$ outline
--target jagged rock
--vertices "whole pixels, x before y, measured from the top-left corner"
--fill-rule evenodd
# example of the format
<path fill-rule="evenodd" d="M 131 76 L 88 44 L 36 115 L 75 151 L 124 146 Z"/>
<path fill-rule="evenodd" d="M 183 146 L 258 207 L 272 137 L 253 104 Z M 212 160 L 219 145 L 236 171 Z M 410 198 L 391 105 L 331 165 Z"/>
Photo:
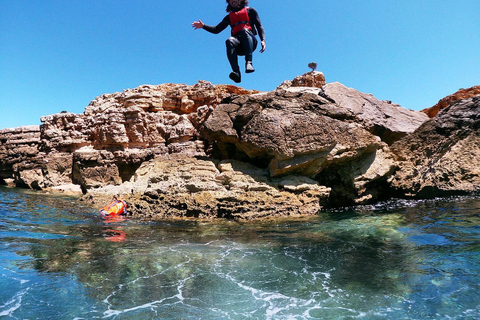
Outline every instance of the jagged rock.
<path fill-rule="evenodd" d="M 264 217 L 308 215 L 316 214 L 328 199 L 330 189 L 319 185 L 316 181 L 305 177 L 286 176 L 280 179 L 274 179 L 270 178 L 267 171 L 246 163 L 233 160 L 220 161 L 207 159 L 199 159 L 181 155 L 173 155 L 166 157 L 160 157 L 142 164 L 130 181 L 119 186 L 109 186 L 95 190 L 93 194 L 117 194 L 127 199 L 129 204 L 129 214 L 134 217 L 160 219 L 180 217 L 220 218 L 230 218 L 246 220 Z"/>
<path fill-rule="evenodd" d="M 444 109 L 454 102 L 461 100 L 466 99 L 480 95 L 480 86 L 475 86 L 473 87 L 459 90 L 455 93 L 446 97 L 442 98 L 437 104 L 430 108 L 425 109 L 420 111 L 428 115 L 429 118 L 432 118 L 437 115 L 440 111 Z"/>
<path fill-rule="evenodd" d="M 415 132 L 393 145 L 393 149 L 400 161 L 400 169 L 396 174 L 392 185 L 401 196 L 432 197 L 453 194 L 474 192 L 480 190 L 480 97 L 475 97 L 455 102 L 418 128 Z"/>
<path fill-rule="evenodd" d="M 209 105 L 214 106 L 220 103 L 222 99 L 233 94 L 238 95 L 252 94 L 259 92 L 254 90 L 247 90 L 231 85 L 213 85 L 209 82 L 205 81 L 200 81 L 193 86 L 182 84 L 164 84 L 156 86 L 150 85 L 145 85 L 132 89 L 127 89 L 120 93 L 108 94 L 103 95 L 93 100 L 85 110 L 86 116 L 102 113 L 109 109 L 128 108 L 133 106 L 149 112 L 170 111 L 180 114 L 189 114 L 195 112 L 201 106 Z"/>
<path fill-rule="evenodd" d="M 292 81 L 292 86 L 295 87 L 316 87 L 320 88 L 324 86 L 326 83 L 326 81 L 323 73 L 318 71 L 307 72 L 306 74 L 295 77 Z"/>
<path fill-rule="evenodd" d="M 13 165 L 13 181 L 16 186 L 40 190 L 64 184 L 69 184 L 71 182 L 72 159 L 70 154 L 64 153 L 55 153 L 47 155 L 44 153 L 38 153 L 36 157 L 30 159 Z"/>
<path fill-rule="evenodd" d="M 341 206 L 358 203 L 369 203 L 389 196 L 393 188 L 397 195 L 422 197 L 461 192 L 473 192 L 479 189 L 479 97 L 461 101 L 445 109 L 435 118 L 426 122 L 427 116 L 346 87 L 339 83 L 325 84 L 322 72 L 311 72 L 284 83 L 274 91 L 265 93 L 249 91 L 233 86 L 219 86 L 203 81 L 192 86 L 181 84 L 167 84 L 156 86 L 144 86 L 98 97 L 80 114 L 64 112 L 43 117 L 41 126 L 0 130 L 0 183 L 39 189 L 78 192 L 78 187 L 100 206 L 100 200 L 118 193 L 128 199 L 131 216 L 142 218 L 191 217 L 249 219 L 275 216 L 316 214 L 326 203 Z"/>
<path fill-rule="evenodd" d="M 312 71 L 305 74 L 297 76 L 292 81 L 288 80 L 283 82 L 277 89 L 285 89 L 291 87 L 313 87 L 320 88 L 326 84 L 326 81 L 323 73 L 318 71 Z"/>
<path fill-rule="evenodd" d="M 59 184 L 71 182 L 71 156 L 61 153 L 57 153 L 49 155 L 41 151 L 41 131 L 39 126 L 26 126 L 17 128 L 0 130 L 0 181 L 8 185 L 20 187 L 25 187 L 33 189 L 41 189 L 51 187 Z"/>
<path fill-rule="evenodd" d="M 0 182 L 40 189 L 76 182 L 80 184 L 84 191 L 110 183 L 120 183 L 130 178 L 143 161 L 150 159 L 156 155 L 179 153 L 194 156 L 205 156 L 205 145 L 199 137 L 199 130 L 218 103 L 224 98 L 233 95 L 251 94 L 258 92 L 228 85 L 214 85 L 203 80 L 192 86 L 180 84 L 165 84 L 157 86 L 143 86 L 118 93 L 105 94 L 92 101 L 82 114 L 63 112 L 42 117 L 42 126 L 37 126 L 0 130 Z M 65 164 L 58 163 L 60 157 Z"/>
<path fill-rule="evenodd" d="M 39 153 L 40 131 L 39 126 L 32 125 L 34 126 L 25 126 L 14 128 L 9 128 L 0 130 L 0 183 L 13 185 L 23 186 L 23 183 L 15 180 L 14 175 L 17 165 L 21 165 L 25 167 L 33 168 L 39 161 Z"/>
<path fill-rule="evenodd" d="M 369 131 L 371 123 L 355 122 L 361 114 L 350 108 L 344 107 L 342 102 L 338 104 L 324 92 L 337 93 L 332 89 L 325 90 L 316 88 L 278 88 L 275 92 L 259 94 L 224 100 L 223 104 L 219 105 L 205 123 L 204 135 L 212 144 L 216 156 L 224 159 L 233 158 L 252 163 L 260 167 L 266 167 L 272 177 L 295 174 L 317 179 L 323 184 L 332 188 L 332 196 L 335 202 L 354 202 L 361 203 L 376 200 L 387 189 L 385 185 L 397 166 L 387 145 Z M 363 98 L 363 94 L 351 91 L 351 97 Z M 373 170 L 379 174 L 372 174 Z"/>
<path fill-rule="evenodd" d="M 107 185 L 118 185 L 125 181 L 129 180 L 142 163 L 153 158 L 154 154 L 152 150 L 144 149 L 134 149 L 120 150 L 112 152 L 105 150 L 97 150 L 91 147 L 84 147 L 73 152 L 73 164 L 72 181 L 80 186 L 85 193 L 88 189 L 97 188 Z"/>
<path fill-rule="evenodd" d="M 40 126 L 41 134 L 41 143 L 40 147 L 42 151 L 48 152 L 71 152 L 77 149 L 90 144 L 85 116 L 72 113 L 64 112 L 41 117 L 42 126 Z"/>
<path fill-rule="evenodd" d="M 85 191 L 92 188 L 97 188 L 109 184 L 118 185 L 122 183 L 119 170 L 115 162 L 115 158 L 112 152 L 104 150 L 94 150 L 96 149 L 85 147 L 87 148 L 82 148 L 74 152 L 73 157 L 73 173 L 72 178 L 74 183 L 81 185 L 83 190 Z"/>
<path fill-rule="evenodd" d="M 392 103 L 389 101 L 383 101 L 376 99 L 373 95 L 362 93 L 354 89 L 349 88 L 338 82 L 326 84 L 321 90 L 321 95 L 350 112 L 355 122 L 361 123 L 363 127 L 373 134 L 379 137 L 385 142 L 390 145 L 394 142 L 411 133 L 429 118 L 423 113 L 406 109 L 397 104 Z"/>

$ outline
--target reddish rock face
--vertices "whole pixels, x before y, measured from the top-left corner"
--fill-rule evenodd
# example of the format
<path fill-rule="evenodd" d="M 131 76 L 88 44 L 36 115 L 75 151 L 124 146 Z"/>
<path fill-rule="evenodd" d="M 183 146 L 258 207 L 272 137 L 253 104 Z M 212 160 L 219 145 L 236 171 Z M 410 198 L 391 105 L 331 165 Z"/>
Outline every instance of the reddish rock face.
<path fill-rule="evenodd" d="M 444 109 L 449 106 L 453 102 L 466 99 L 480 95 L 480 86 L 476 86 L 466 89 L 460 89 L 455 93 L 446 97 L 442 98 L 437 104 L 430 108 L 425 109 L 420 111 L 428 115 L 429 119 L 435 117 L 438 113 L 440 111 Z"/>
<path fill-rule="evenodd" d="M 325 77 L 323 73 L 318 71 L 312 71 L 305 74 L 297 76 L 292 80 L 287 80 L 282 83 L 279 87 L 284 89 L 290 87 L 311 87 L 320 88 L 327 84 L 326 83 Z"/>

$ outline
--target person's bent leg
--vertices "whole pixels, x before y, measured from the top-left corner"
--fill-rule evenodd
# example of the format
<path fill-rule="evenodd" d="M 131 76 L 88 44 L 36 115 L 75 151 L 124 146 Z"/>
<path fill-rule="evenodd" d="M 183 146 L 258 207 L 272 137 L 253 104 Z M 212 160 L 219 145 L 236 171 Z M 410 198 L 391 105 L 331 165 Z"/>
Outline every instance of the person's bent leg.
<path fill-rule="evenodd" d="M 240 45 L 240 41 L 236 38 L 235 37 L 231 37 L 226 40 L 227 57 L 231 66 L 233 72 L 239 71 L 238 61 L 237 52 L 237 46 Z"/>
<path fill-rule="evenodd" d="M 253 58 L 253 53 L 256 48 L 257 42 L 255 37 L 251 30 L 245 29 L 243 29 L 238 35 L 239 38 L 242 46 L 243 51 L 245 55 L 245 72 L 247 73 L 251 73 L 255 71 L 252 64 Z"/>
<path fill-rule="evenodd" d="M 227 57 L 231 66 L 233 72 L 228 76 L 235 82 L 238 83 L 242 82 L 241 81 L 241 76 L 240 69 L 238 63 L 237 46 L 240 45 L 240 41 L 236 38 L 235 37 L 231 37 L 226 40 L 226 43 Z"/>

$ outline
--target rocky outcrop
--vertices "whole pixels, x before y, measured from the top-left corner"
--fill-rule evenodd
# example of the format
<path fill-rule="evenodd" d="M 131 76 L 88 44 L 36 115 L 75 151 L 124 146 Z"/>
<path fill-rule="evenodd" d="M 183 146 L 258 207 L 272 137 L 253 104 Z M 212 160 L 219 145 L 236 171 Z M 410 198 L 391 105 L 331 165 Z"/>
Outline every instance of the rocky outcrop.
<path fill-rule="evenodd" d="M 426 122 L 410 135 L 393 145 L 393 149 L 400 161 L 400 169 L 396 174 L 392 184 L 400 196 L 410 196 L 423 198 L 480 191 L 480 97 L 471 98 L 455 102 L 443 110 L 435 117 Z"/>
<path fill-rule="evenodd" d="M 202 80 L 194 86 L 169 84 L 165 84 L 157 86 L 143 86 L 133 89 L 125 90 L 121 93 L 105 94 L 92 101 L 82 114 L 62 113 L 41 117 L 42 124 L 41 128 L 42 148 L 48 152 L 53 150 L 71 152 L 85 146 L 93 146 L 96 150 L 104 149 L 149 148 L 160 154 L 173 153 L 177 150 L 182 149 L 178 144 L 185 144 L 185 149 L 190 149 L 192 144 L 187 143 L 198 139 L 198 129 L 215 106 L 226 97 L 234 94 L 239 95 L 257 93 L 232 86 L 215 86 Z"/>
<path fill-rule="evenodd" d="M 356 122 L 361 124 L 364 128 L 374 135 L 379 137 L 389 145 L 411 133 L 429 118 L 422 113 L 406 109 L 389 101 L 378 100 L 373 95 L 360 92 L 354 89 L 349 88 L 338 82 L 326 84 L 322 89 L 321 95 L 329 99 L 335 101 L 336 105 L 344 109 L 352 115 Z"/>
<path fill-rule="evenodd" d="M 280 86 L 276 91 L 226 99 L 214 111 L 205 123 L 203 133 L 206 139 L 212 143 L 215 157 L 225 159 L 236 159 L 249 162 L 259 167 L 268 168 L 270 176 L 299 175 L 312 178 L 333 189 L 331 201 L 335 203 L 363 203 L 377 200 L 385 195 L 387 182 L 397 167 L 385 139 L 391 142 L 396 138 L 406 135 L 420 125 L 427 116 L 411 111 L 394 112 L 401 107 L 384 102 L 334 82 L 321 88 Z"/>
<path fill-rule="evenodd" d="M 311 215 L 317 213 L 328 200 L 330 189 L 320 185 L 315 181 L 306 177 L 290 176 L 279 178 L 270 178 L 268 171 L 243 162 L 232 160 L 220 161 L 206 158 L 200 159 L 182 155 L 173 155 L 166 157 L 160 157 L 142 164 L 130 181 L 119 186 L 109 186 L 97 189 L 94 197 L 88 197 L 93 201 L 97 201 L 98 196 L 116 194 L 123 196 L 129 204 L 129 215 L 138 218 L 160 219 L 185 217 L 206 218 L 225 218 L 243 220 L 271 217 L 286 216 Z"/>
<path fill-rule="evenodd" d="M 287 80 L 282 83 L 278 88 L 299 87 L 314 87 L 319 88 L 323 87 L 326 83 L 326 81 L 323 73 L 318 71 L 312 71 L 305 74 L 297 76 L 292 80 Z"/>
<path fill-rule="evenodd" d="M 0 130 L 0 184 L 19 187 L 23 187 L 40 190 L 51 187 L 56 187 L 60 185 L 68 185 L 69 190 L 81 190 L 78 188 L 72 188 L 71 174 L 72 162 L 71 154 L 63 152 L 56 152 L 52 154 L 48 154 L 42 150 L 42 144 L 41 131 L 39 126 L 24 126 L 16 128 Z"/>
<path fill-rule="evenodd" d="M 437 104 L 430 108 L 425 109 L 420 111 L 428 115 L 429 118 L 432 118 L 437 115 L 440 111 L 444 109 L 454 102 L 466 99 L 480 95 L 480 86 L 475 86 L 473 87 L 459 90 L 455 93 L 446 97 L 442 98 Z"/>
<path fill-rule="evenodd" d="M 102 95 L 91 102 L 83 114 L 77 114 L 65 112 L 41 117 L 42 125 L 38 126 L 0 130 L 1 145 L 0 150 L 0 181 L 6 184 L 42 189 L 65 185 L 71 191 L 71 183 L 80 185 L 83 192 L 107 184 L 119 184 L 130 179 L 141 163 L 159 155 L 175 154 L 179 153 L 194 156 L 205 156 L 203 141 L 199 137 L 199 129 L 212 111 L 223 99 L 232 95 L 252 94 L 259 92 L 228 85 L 214 85 L 204 80 L 192 86 L 180 84 L 164 84 L 157 86 L 147 85 L 117 93 Z"/>
<path fill-rule="evenodd" d="M 42 162 L 42 157 L 39 153 L 40 131 L 39 126 L 25 126 L 0 130 L 0 183 L 15 186 L 25 186 L 33 188 L 38 188 L 35 184 L 29 183 L 30 179 L 28 177 L 32 175 L 36 175 L 38 170 L 38 164 Z"/>
<path fill-rule="evenodd" d="M 340 206 L 369 203 L 394 195 L 424 197 L 462 192 L 476 192 L 479 185 L 479 122 L 478 97 L 453 103 L 430 121 L 424 113 L 407 110 L 389 101 L 383 101 L 338 83 L 326 83 L 322 72 L 311 72 L 284 83 L 272 92 L 249 91 L 233 86 L 221 86 L 202 81 L 193 86 L 170 84 L 140 87 L 98 97 L 87 106 L 83 115 L 65 112 L 41 117 L 42 126 L 0 130 L 0 183 L 39 189 L 62 189 L 83 191 L 85 199 L 102 206 L 114 194 L 127 198 L 131 217 L 158 219 L 179 217 L 248 219 L 292 215 L 312 215 L 326 205 Z"/>

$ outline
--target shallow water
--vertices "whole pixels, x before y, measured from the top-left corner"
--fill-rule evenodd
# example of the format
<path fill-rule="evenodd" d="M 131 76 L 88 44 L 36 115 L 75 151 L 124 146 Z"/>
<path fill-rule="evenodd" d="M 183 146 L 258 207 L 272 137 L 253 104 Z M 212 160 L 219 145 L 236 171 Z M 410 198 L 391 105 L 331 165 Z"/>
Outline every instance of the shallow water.
<path fill-rule="evenodd" d="M 253 223 L 219 222 L 178 222 L 104 221 L 98 217 L 96 209 L 84 206 L 73 198 L 53 196 L 31 191 L 0 188 L 0 318 L 11 319 L 311 319 L 480 319 L 480 198 L 473 197 L 413 202 L 400 201 L 336 212 L 322 212 L 317 216 L 295 221 L 279 220 Z"/>

